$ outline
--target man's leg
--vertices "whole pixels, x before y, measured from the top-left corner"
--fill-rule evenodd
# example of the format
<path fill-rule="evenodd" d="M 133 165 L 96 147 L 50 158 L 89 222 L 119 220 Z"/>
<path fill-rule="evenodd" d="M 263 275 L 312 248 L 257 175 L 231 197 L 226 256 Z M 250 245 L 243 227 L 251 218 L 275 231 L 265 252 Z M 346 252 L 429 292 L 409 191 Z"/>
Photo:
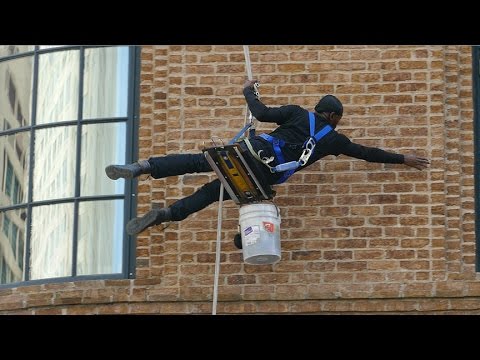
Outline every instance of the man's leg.
<path fill-rule="evenodd" d="M 151 174 L 155 179 L 178 175 L 182 175 L 188 173 L 208 172 L 212 170 L 203 153 L 197 154 L 174 154 L 161 157 L 152 157 L 148 159 L 125 165 L 110 165 L 105 168 L 105 172 L 110 179 L 116 180 L 119 178 L 133 178 L 143 174 Z"/>
<path fill-rule="evenodd" d="M 148 160 L 142 160 L 131 164 L 121 165 L 110 165 L 105 168 L 105 172 L 110 179 L 115 180 L 122 178 L 130 179 L 139 176 L 143 174 L 150 174 L 151 170 L 151 166 Z"/>
<path fill-rule="evenodd" d="M 156 225 L 169 221 L 180 221 L 192 214 L 206 207 L 214 202 L 219 200 L 220 186 L 221 185 L 220 180 L 217 179 L 206 184 L 193 194 L 177 201 L 168 208 L 154 209 L 148 212 L 142 217 L 133 219 L 129 221 L 126 227 L 127 233 L 131 235 L 137 234 L 147 228 Z M 224 189 L 224 200 L 230 199 L 228 192 Z"/>

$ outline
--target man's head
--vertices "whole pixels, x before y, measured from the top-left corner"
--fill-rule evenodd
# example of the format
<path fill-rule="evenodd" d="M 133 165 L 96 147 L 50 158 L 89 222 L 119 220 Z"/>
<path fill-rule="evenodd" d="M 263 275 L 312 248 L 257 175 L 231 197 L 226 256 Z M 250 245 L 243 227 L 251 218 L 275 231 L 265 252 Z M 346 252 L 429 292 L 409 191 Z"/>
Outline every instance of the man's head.
<path fill-rule="evenodd" d="M 341 118 L 343 114 L 343 106 L 339 99 L 332 95 L 327 95 L 320 99 L 320 100 L 315 107 L 315 111 L 320 114 L 324 115 L 329 123 L 334 127 L 336 127 Z"/>

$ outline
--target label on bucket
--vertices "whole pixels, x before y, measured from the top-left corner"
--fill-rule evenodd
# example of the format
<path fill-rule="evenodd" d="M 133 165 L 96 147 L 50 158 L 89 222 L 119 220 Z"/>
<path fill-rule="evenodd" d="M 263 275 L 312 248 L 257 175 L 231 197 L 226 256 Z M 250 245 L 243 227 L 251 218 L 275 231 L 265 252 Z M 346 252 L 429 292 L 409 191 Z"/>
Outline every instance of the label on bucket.
<path fill-rule="evenodd" d="M 244 230 L 244 234 L 245 244 L 247 246 L 255 244 L 260 237 L 260 230 L 259 226 L 258 227 L 257 225 L 248 227 Z"/>
<path fill-rule="evenodd" d="M 267 232 L 274 233 L 274 224 L 270 222 L 265 222 L 264 220 L 263 225 L 264 227 Z"/>

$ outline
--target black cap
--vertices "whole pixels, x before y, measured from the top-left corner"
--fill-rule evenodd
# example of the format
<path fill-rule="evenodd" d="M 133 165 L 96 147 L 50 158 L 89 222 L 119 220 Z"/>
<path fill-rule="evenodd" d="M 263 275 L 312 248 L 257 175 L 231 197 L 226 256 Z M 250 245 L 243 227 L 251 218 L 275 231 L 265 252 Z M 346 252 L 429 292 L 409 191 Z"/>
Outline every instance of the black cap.
<path fill-rule="evenodd" d="M 315 107 L 315 111 L 318 113 L 325 112 L 333 112 L 338 115 L 342 116 L 343 114 L 343 106 L 339 99 L 332 95 L 326 95 L 321 99 Z"/>

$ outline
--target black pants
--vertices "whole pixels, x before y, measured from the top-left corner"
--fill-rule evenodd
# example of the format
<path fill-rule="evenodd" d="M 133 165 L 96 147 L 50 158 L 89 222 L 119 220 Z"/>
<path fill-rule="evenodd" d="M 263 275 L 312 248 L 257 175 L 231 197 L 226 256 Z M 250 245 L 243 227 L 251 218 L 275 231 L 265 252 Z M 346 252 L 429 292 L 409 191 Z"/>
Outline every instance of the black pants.
<path fill-rule="evenodd" d="M 171 176 L 181 175 L 189 173 L 200 173 L 213 171 L 202 152 L 198 154 L 181 154 L 169 155 L 162 157 L 152 157 L 148 160 L 152 169 L 151 173 L 152 177 L 156 179 Z M 177 201 L 170 206 L 172 215 L 172 220 L 179 221 L 184 219 L 191 214 L 200 210 L 206 207 L 219 199 L 220 186 L 221 186 L 220 180 L 217 179 L 206 184 L 193 194 Z M 224 200 L 230 199 L 229 194 L 224 190 Z"/>
<path fill-rule="evenodd" d="M 152 177 L 156 179 L 190 173 L 212 172 L 213 170 L 202 152 L 198 154 L 174 154 L 161 157 L 152 157 L 148 160 L 152 168 L 151 173 Z M 206 184 L 193 194 L 177 201 L 170 206 L 172 215 L 172 220 L 177 221 L 183 220 L 191 214 L 196 212 L 219 200 L 219 196 L 221 184 L 220 180 L 216 179 Z M 259 163 L 261 172 L 270 185 L 276 181 L 270 174 L 269 170 L 264 166 Z M 224 189 L 224 200 L 231 199 L 227 191 Z M 244 144 L 240 145 L 244 148 Z"/>

